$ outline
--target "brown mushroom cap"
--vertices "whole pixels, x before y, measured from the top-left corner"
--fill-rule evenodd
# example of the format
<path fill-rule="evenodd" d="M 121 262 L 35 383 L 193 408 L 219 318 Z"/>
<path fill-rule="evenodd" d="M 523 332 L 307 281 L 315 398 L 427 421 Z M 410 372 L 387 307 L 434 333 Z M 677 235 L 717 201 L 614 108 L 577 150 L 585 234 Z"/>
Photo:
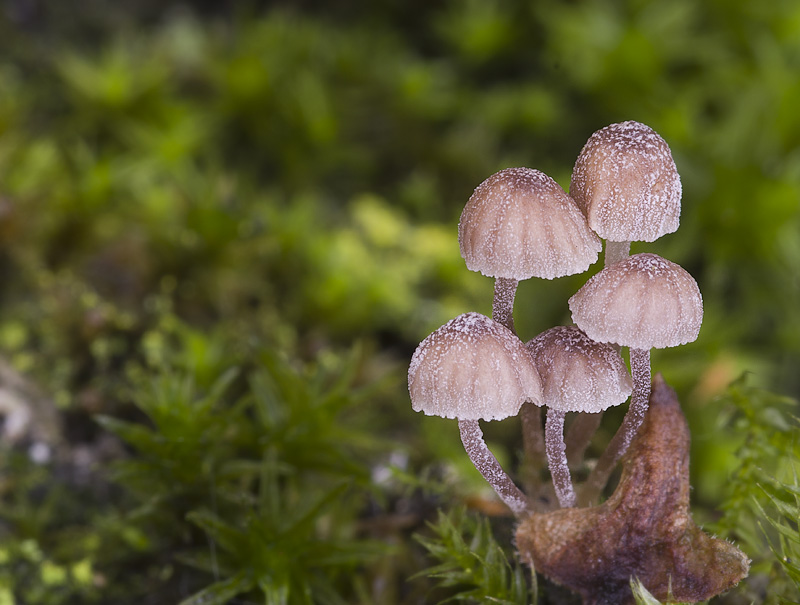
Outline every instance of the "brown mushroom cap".
<path fill-rule="evenodd" d="M 681 192 L 681 182 L 668 145 L 652 128 L 633 120 L 608 126 L 594 133 L 580 152 L 574 167 L 570 185 L 570 194 L 584 214 L 590 227 L 603 238 L 612 241 L 652 241 L 677 229 L 679 224 Z"/>
<path fill-rule="evenodd" d="M 676 346 L 693 341 L 698 337 L 703 315 L 702 297 L 696 282 L 689 273 L 678 265 L 655 254 L 637 254 L 604 269 L 591 278 L 569 301 L 573 320 L 591 339 L 601 342 L 608 342 L 643 350 Z"/>
<path fill-rule="evenodd" d="M 578 412 L 597 413 L 626 401 L 632 391 L 632 379 L 619 352 L 610 345 L 593 341 L 577 326 L 557 326 L 546 331 L 527 343 L 543 384 L 543 405 L 567 412 Z"/>
<path fill-rule="evenodd" d="M 477 187 L 463 210 L 459 224 L 459 241 L 462 255 L 469 269 L 491 277 L 522 280 L 534 277 L 549 279 L 582 272 L 597 260 L 602 244 L 595 234 L 591 231 L 577 206 L 555 181 L 540 171 L 527 168 L 508 168 L 492 175 Z"/>
<path fill-rule="evenodd" d="M 413 409 L 431 415 L 464 420 L 497 420 L 516 415 L 524 402 L 529 401 L 541 405 L 541 383 L 529 351 L 513 332 L 501 324 L 481 314 L 471 312 L 456 317 L 424 339 L 413 354 L 408 374 L 409 390 Z"/>

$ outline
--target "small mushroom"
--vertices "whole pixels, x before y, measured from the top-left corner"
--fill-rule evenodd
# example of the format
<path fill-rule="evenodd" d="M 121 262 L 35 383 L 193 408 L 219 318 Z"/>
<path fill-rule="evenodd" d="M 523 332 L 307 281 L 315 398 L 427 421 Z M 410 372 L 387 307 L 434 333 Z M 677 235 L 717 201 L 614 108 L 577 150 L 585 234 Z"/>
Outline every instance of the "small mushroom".
<path fill-rule="evenodd" d="M 525 400 L 541 405 L 541 383 L 529 351 L 511 330 L 499 323 L 478 313 L 471 312 L 456 317 L 424 339 L 417 348 L 412 358 L 408 373 L 409 391 L 413 409 L 431 415 L 458 419 L 462 441 L 471 461 L 502 499 L 517 516 L 523 514 L 528 508 L 527 499 L 502 468 L 484 441 L 478 420 L 497 420 L 516 415 Z"/>
<path fill-rule="evenodd" d="M 496 278 L 493 318 L 513 330 L 513 303 L 518 282 L 533 277 L 550 279 L 582 272 L 597 260 L 602 244 L 595 234 L 588 227 L 585 219 L 573 201 L 553 179 L 538 170 L 521 167 L 501 170 L 488 178 L 477 187 L 462 212 L 459 224 L 459 242 L 462 255 L 469 269 Z"/>
<path fill-rule="evenodd" d="M 623 360 L 617 350 L 611 346 L 591 340 L 581 329 L 575 326 L 560 326 L 549 329 L 527 343 L 543 384 L 543 404 L 548 408 L 545 429 L 545 438 L 548 461 L 557 497 L 562 508 L 575 506 L 575 496 L 568 467 L 563 432 L 566 412 L 599 413 L 610 407 L 623 403 L 631 394 L 632 382 Z"/>
<path fill-rule="evenodd" d="M 689 273 L 678 265 L 654 254 L 636 254 L 604 269 L 589 280 L 569 301 L 573 321 L 593 340 L 629 347 L 633 388 L 630 406 L 622 424 L 587 480 L 586 487 L 587 497 L 593 497 L 602 488 L 615 464 L 626 450 L 644 418 L 650 393 L 650 349 L 678 346 L 695 340 L 699 333 L 703 315 L 702 297 L 696 282 Z"/>
<path fill-rule="evenodd" d="M 681 182 L 669 146 L 652 128 L 634 120 L 610 125 L 595 132 L 589 139 L 578 156 L 572 175 L 569 192 L 586 217 L 590 227 L 606 241 L 605 265 L 608 266 L 628 256 L 631 241 L 652 241 L 677 229 L 679 224 L 681 193 Z"/>

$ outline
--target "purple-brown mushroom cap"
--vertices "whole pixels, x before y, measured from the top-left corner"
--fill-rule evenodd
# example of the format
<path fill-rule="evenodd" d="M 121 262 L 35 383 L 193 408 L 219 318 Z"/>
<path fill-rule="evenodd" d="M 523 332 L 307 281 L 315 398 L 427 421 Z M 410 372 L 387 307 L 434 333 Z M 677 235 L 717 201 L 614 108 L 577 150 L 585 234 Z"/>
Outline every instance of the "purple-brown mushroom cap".
<path fill-rule="evenodd" d="M 492 175 L 478 186 L 463 210 L 459 224 L 459 241 L 462 255 L 469 269 L 491 277 L 522 280 L 534 277 L 549 279 L 582 272 L 597 260 L 602 244 L 588 226 L 584 217 L 574 202 L 552 178 L 537 170 L 526 168 L 508 168 Z"/>
<path fill-rule="evenodd" d="M 546 331 L 527 343 L 543 384 L 543 405 L 566 412 L 598 413 L 608 408 L 625 402 L 632 392 L 632 379 L 619 352 L 610 345 L 592 340 L 577 326 L 557 326 Z"/>
<path fill-rule="evenodd" d="M 513 332 L 501 324 L 479 313 L 470 312 L 456 317 L 424 339 L 417 348 L 412 358 L 408 374 L 409 390 L 413 409 L 430 415 L 467 420 L 497 420 L 516 415 L 524 402 L 530 401 L 540 405 L 542 392 L 540 379 L 529 351 Z"/>
<path fill-rule="evenodd" d="M 590 279 L 569 301 L 573 320 L 591 339 L 644 350 L 676 346 L 696 340 L 702 323 L 703 307 L 701 294 L 694 278 L 680 266 L 655 254 L 644 253 L 631 256 L 602 270 Z"/>
<path fill-rule="evenodd" d="M 573 170 L 569 192 L 585 216 L 589 225 L 600 237 L 614 242 L 633 241 L 653 241 L 665 234 L 674 232 L 679 226 L 682 186 L 669 146 L 652 128 L 632 120 L 603 127 L 591 136 L 579 154 Z"/>

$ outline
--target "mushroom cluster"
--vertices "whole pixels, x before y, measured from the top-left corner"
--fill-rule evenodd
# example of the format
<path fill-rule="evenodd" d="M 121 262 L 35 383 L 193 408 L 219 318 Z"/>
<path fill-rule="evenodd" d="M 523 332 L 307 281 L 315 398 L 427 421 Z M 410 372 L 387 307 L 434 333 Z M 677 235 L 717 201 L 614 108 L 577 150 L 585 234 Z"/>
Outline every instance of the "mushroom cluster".
<path fill-rule="evenodd" d="M 414 410 L 458 419 L 465 445 L 476 466 L 515 512 L 528 510 L 519 504 L 521 493 L 497 464 L 480 437 L 479 421 L 523 415 L 525 452 L 545 451 L 559 505 L 570 508 L 576 504 L 566 453 L 564 426 L 567 411 L 594 416 L 587 425 L 596 429 L 600 413 L 609 406 L 622 404 L 633 393 L 626 418 L 587 481 L 585 499 L 596 497 L 643 422 L 650 390 L 649 349 L 680 345 L 696 339 L 702 318 L 702 300 L 695 280 L 679 266 L 653 254 L 629 255 L 630 241 L 651 241 L 677 229 L 680 211 L 681 183 L 668 145 L 653 129 L 631 120 L 603 128 L 592 135 L 576 160 L 568 194 L 548 175 L 530 168 L 509 168 L 492 175 L 477 187 L 462 212 L 458 230 L 459 245 L 468 268 L 495 279 L 492 320 L 472 312 L 456 318 L 426 338 L 415 352 L 409 371 L 409 388 Z M 597 259 L 602 248 L 601 238 L 606 240 L 605 267 L 568 301 L 575 325 L 551 329 L 529 341 L 526 350 L 515 334 L 513 307 L 518 282 L 534 277 L 549 279 L 585 272 Z M 628 346 L 633 379 L 629 376 L 619 348 Z M 540 405 L 548 408 L 544 438 L 541 434 Z"/>
<path fill-rule="evenodd" d="M 452 320 L 425 338 L 414 353 L 407 377 L 413 410 L 458 420 L 463 444 L 472 462 L 517 517 L 526 518 L 551 511 L 556 504 L 540 494 L 540 485 L 527 486 L 528 495 L 517 487 L 486 446 L 479 423 L 521 415 L 525 455 L 546 458 L 555 496 L 561 509 L 591 505 L 601 494 L 611 473 L 631 445 L 645 419 L 651 394 L 650 350 L 689 343 L 698 337 L 703 315 L 702 297 L 694 278 L 679 265 L 651 253 L 630 255 L 631 241 L 650 242 L 678 228 L 682 186 L 669 146 L 652 128 L 631 120 L 595 131 L 577 157 L 568 194 L 551 177 L 531 168 L 508 168 L 490 176 L 476 188 L 461 214 L 457 236 L 467 268 L 495 279 L 492 318 L 469 312 Z M 534 277 L 549 279 L 585 272 L 597 261 L 605 240 L 604 266 L 568 302 L 574 325 L 553 327 L 525 343 L 516 335 L 513 316 L 515 294 L 519 282 Z M 576 495 L 571 476 L 568 455 L 581 456 L 605 409 L 625 402 L 632 399 L 621 425 Z M 576 414 L 565 441 L 566 413 Z M 630 374 L 620 351 L 629 350 Z M 540 408 L 548 409 L 543 424 Z"/>

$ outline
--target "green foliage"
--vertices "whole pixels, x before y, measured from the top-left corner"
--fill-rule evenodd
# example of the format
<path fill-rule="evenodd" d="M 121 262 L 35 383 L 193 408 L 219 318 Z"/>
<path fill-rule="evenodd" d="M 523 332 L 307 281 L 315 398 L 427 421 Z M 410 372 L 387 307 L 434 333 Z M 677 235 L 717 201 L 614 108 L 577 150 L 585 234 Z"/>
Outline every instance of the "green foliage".
<path fill-rule="evenodd" d="M 729 479 L 722 509 L 723 514 L 713 528 L 727 536 L 735 536 L 754 548 L 762 543 L 760 531 L 754 521 L 756 509 L 755 497 L 761 495 L 757 486 L 762 482 L 764 477 L 789 477 L 793 471 L 793 462 L 800 454 L 800 429 L 795 418 L 791 416 L 796 404 L 794 400 L 748 384 L 747 376 L 743 375 L 730 385 L 726 393 L 719 401 L 721 407 L 720 426 L 732 436 L 737 434 L 740 445 L 735 454 L 739 464 Z"/>
<path fill-rule="evenodd" d="M 661 602 L 656 599 L 646 588 L 641 582 L 640 580 L 631 578 L 631 587 L 635 602 L 638 605 L 661 605 Z M 680 603 L 668 599 L 666 603 L 674 605 L 681 605 Z"/>
<path fill-rule="evenodd" d="M 439 602 L 494 603 L 509 605 L 527 605 L 536 602 L 536 583 L 530 588 L 526 579 L 527 573 L 521 564 L 505 552 L 495 540 L 488 520 L 469 515 L 463 509 L 447 514 L 440 510 L 437 522 L 429 525 L 434 535 L 430 537 L 419 534 L 415 537 L 427 550 L 430 556 L 440 563 L 419 573 L 418 576 L 425 576 L 436 579 L 439 587 L 455 588 L 454 594 Z"/>
<path fill-rule="evenodd" d="M 631 587 L 636 605 L 661 605 L 661 602 L 656 599 L 644 586 L 638 579 L 631 578 Z"/>
<path fill-rule="evenodd" d="M 348 603 L 346 576 L 361 564 L 387 554 L 387 547 L 354 535 L 355 517 L 368 496 L 369 470 L 364 461 L 379 450 L 367 426 L 352 426 L 346 419 L 361 399 L 352 386 L 358 358 L 332 366 L 295 370 L 275 356 L 266 355 L 242 384 L 236 384 L 236 372 L 231 370 L 219 377 L 207 390 L 199 391 L 190 376 L 169 372 L 154 379 L 146 375 L 135 402 L 147 416 L 150 426 L 105 417 L 102 424 L 137 449 L 137 457 L 117 464 L 117 480 L 133 492 L 141 503 L 128 519 L 166 546 L 179 547 L 181 561 L 197 568 L 218 580 L 183 603 L 224 603 L 238 594 L 259 590 L 269 604 Z M 193 538 L 192 526 L 200 528 L 206 539 Z"/>
<path fill-rule="evenodd" d="M 780 566 L 785 566 L 784 555 L 768 542 L 775 537 L 764 533 L 768 525 L 779 523 L 764 513 L 765 502 L 783 503 L 791 499 L 791 489 L 785 481 L 794 481 L 795 462 L 800 454 L 800 426 L 792 414 L 796 407 L 795 401 L 748 384 L 747 376 L 743 375 L 730 386 L 719 402 L 722 406 L 721 427 L 732 438 L 738 438 L 740 445 L 736 452 L 738 466 L 729 478 L 721 507 L 723 515 L 708 528 L 726 537 L 742 542 L 742 548 L 752 559 L 751 578 L 760 576 L 769 578 L 771 602 L 779 598 L 796 598 L 800 596 L 780 571 Z M 783 530 L 779 530 L 782 540 L 787 536 Z M 768 489 L 764 487 L 765 480 L 770 481 Z M 784 514 L 786 504 L 778 512 Z M 746 593 L 746 586 L 738 588 Z"/>
<path fill-rule="evenodd" d="M 22 455 L 6 456 L 4 474 L 13 481 L 12 485 L 6 486 L 0 506 L 0 603 L 28 602 L 49 605 L 80 601 L 90 603 L 98 601 L 99 592 L 94 583 L 98 559 L 110 554 L 112 549 L 121 545 L 115 534 L 119 526 L 109 527 L 109 516 L 100 508 L 85 508 L 86 502 L 95 502 L 91 492 L 76 490 L 60 478 L 56 480 L 43 468 L 33 464 Z M 84 531 L 87 524 L 97 528 L 94 533 Z"/>
<path fill-rule="evenodd" d="M 784 597 L 792 596 L 795 603 L 800 599 L 800 531 L 797 526 L 800 518 L 800 486 L 796 472 L 791 483 L 787 483 L 768 478 L 767 482 L 761 486 L 769 500 L 770 513 L 759 506 L 761 515 L 778 534 L 772 537 L 770 548 L 791 582 L 794 586 L 794 591 L 789 591 L 788 587 L 780 593 Z M 784 598 L 784 602 L 790 602 Z"/>

